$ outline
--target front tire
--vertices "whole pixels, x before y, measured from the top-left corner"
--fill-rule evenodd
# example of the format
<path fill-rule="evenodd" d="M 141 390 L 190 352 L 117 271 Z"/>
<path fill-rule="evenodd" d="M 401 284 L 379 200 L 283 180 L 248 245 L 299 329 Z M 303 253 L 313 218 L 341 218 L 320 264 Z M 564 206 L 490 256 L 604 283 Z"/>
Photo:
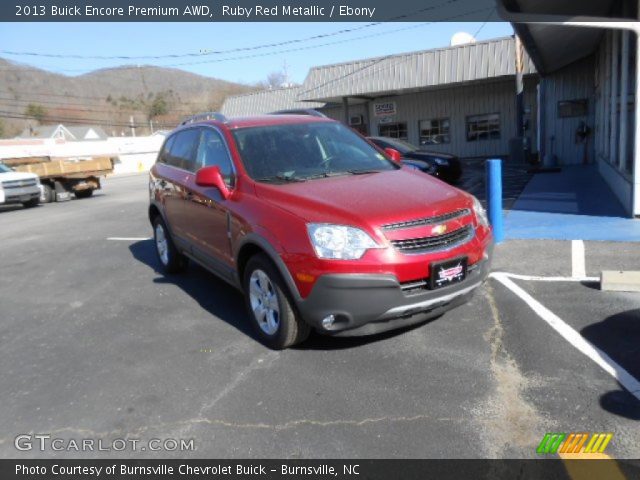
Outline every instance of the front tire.
<path fill-rule="evenodd" d="M 159 262 L 163 273 L 168 274 L 178 273 L 184 271 L 187 265 L 187 258 L 178 251 L 173 242 L 166 226 L 160 215 L 153 220 L 154 237 L 154 241 Z"/>
<path fill-rule="evenodd" d="M 310 328 L 300 317 L 288 295 L 288 291 L 278 271 L 269 258 L 263 254 L 258 254 L 250 259 L 245 270 L 243 284 L 247 308 L 255 331 L 263 343 L 271 349 L 278 350 L 284 349 L 302 342 L 309 336 Z"/>

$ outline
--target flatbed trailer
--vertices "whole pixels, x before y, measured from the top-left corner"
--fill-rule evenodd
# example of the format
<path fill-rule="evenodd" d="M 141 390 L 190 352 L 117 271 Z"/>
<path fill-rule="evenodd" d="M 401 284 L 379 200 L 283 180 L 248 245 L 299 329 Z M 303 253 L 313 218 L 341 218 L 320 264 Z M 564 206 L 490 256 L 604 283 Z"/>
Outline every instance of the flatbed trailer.
<path fill-rule="evenodd" d="M 43 186 L 40 203 L 48 203 L 54 201 L 62 201 L 70 199 L 72 193 L 78 198 L 89 198 L 94 191 L 101 188 L 101 182 L 100 178 L 113 172 L 113 160 L 109 157 L 93 157 L 89 159 L 78 159 L 47 157 L 26 157 L 24 158 L 15 158 L 1 159 L 0 161 L 16 171 L 33 173 L 38 175 Z"/>

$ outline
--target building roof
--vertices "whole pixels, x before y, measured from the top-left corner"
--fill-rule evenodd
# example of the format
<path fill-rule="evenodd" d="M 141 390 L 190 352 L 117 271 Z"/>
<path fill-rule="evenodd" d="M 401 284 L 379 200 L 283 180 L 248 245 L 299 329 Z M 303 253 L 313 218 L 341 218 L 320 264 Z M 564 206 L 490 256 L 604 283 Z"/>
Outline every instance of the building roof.
<path fill-rule="evenodd" d="M 246 94 L 228 97 L 225 100 L 221 108 L 221 112 L 226 116 L 231 117 L 262 114 L 285 109 L 298 108 L 315 108 L 322 107 L 325 103 L 311 102 L 304 102 L 298 101 L 298 95 L 301 89 L 299 86 L 275 89 L 258 91 Z"/>
<path fill-rule="evenodd" d="M 63 138 L 67 140 L 97 140 L 106 139 L 108 136 L 101 127 L 89 125 L 82 125 L 66 126 L 62 124 L 55 125 L 45 125 L 26 128 L 17 138 L 37 138 L 41 139 L 50 138 Z"/>
<path fill-rule="evenodd" d="M 85 125 L 76 125 L 67 127 L 67 128 L 73 135 L 77 140 L 106 139 L 108 136 L 104 130 L 99 126 Z"/>
<path fill-rule="evenodd" d="M 405 53 L 317 67 L 311 69 L 300 90 L 298 100 L 305 101 L 311 100 L 319 102 L 339 102 L 344 96 L 379 96 L 446 85 L 492 79 L 505 76 L 515 75 L 515 37 L 505 37 L 485 41 L 449 47 Z M 529 56 L 525 54 L 524 75 L 537 73 Z"/>

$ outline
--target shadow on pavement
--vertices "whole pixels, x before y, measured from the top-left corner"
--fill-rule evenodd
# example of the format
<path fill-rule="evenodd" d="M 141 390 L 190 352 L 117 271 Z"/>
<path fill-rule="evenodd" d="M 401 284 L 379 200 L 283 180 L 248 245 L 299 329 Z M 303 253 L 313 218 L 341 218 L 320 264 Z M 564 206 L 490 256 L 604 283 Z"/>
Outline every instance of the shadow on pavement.
<path fill-rule="evenodd" d="M 633 420 L 640 420 L 640 401 L 634 396 L 621 386 L 620 390 L 613 390 L 604 394 L 600 398 L 600 406 L 605 410 L 616 415 Z"/>
<path fill-rule="evenodd" d="M 421 327 L 426 324 L 436 320 L 441 317 L 437 317 L 418 324 L 390 331 L 368 336 L 340 337 L 333 337 L 312 332 L 312 333 L 307 341 L 292 348 L 299 350 L 340 350 L 353 348 L 381 341 L 401 335 Z"/>
<path fill-rule="evenodd" d="M 586 166 L 565 166 L 557 173 L 537 174 L 528 184 L 517 202 L 513 207 L 514 210 L 582 215 L 602 217 L 627 217 L 624 207 L 600 175 L 595 164 Z"/>
<path fill-rule="evenodd" d="M 132 243 L 129 247 L 131 253 L 136 260 L 150 267 L 157 273 L 163 276 L 154 279 L 153 283 L 171 283 L 181 288 L 184 292 L 197 301 L 202 308 L 211 314 L 227 323 L 257 342 L 259 340 L 252 328 L 245 307 L 243 296 L 239 291 L 192 261 L 189 265 L 188 270 L 183 274 L 164 276 L 160 269 L 153 240 L 149 239 Z M 293 347 L 302 350 L 333 350 L 354 348 L 396 336 L 418 327 L 422 324 L 381 334 L 363 337 L 328 337 L 312 332 L 308 340 L 300 345 Z"/>
<path fill-rule="evenodd" d="M 612 315 L 600 322 L 588 326 L 581 330 L 582 336 L 595 346 L 604 352 L 636 379 L 640 379 L 640 309 L 633 309 Z M 600 397 L 600 406 L 607 411 L 629 419 L 640 420 L 640 400 L 623 388 L 620 390 L 610 391 Z"/>

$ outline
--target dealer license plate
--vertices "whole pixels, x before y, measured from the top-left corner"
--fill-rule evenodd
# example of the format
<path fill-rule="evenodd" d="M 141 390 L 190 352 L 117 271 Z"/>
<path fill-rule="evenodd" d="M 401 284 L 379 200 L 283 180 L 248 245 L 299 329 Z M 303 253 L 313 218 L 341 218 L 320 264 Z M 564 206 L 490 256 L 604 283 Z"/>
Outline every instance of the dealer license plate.
<path fill-rule="evenodd" d="M 440 262 L 431 263 L 431 276 L 430 280 L 432 290 L 463 281 L 466 277 L 468 260 L 466 256 L 452 260 Z"/>

